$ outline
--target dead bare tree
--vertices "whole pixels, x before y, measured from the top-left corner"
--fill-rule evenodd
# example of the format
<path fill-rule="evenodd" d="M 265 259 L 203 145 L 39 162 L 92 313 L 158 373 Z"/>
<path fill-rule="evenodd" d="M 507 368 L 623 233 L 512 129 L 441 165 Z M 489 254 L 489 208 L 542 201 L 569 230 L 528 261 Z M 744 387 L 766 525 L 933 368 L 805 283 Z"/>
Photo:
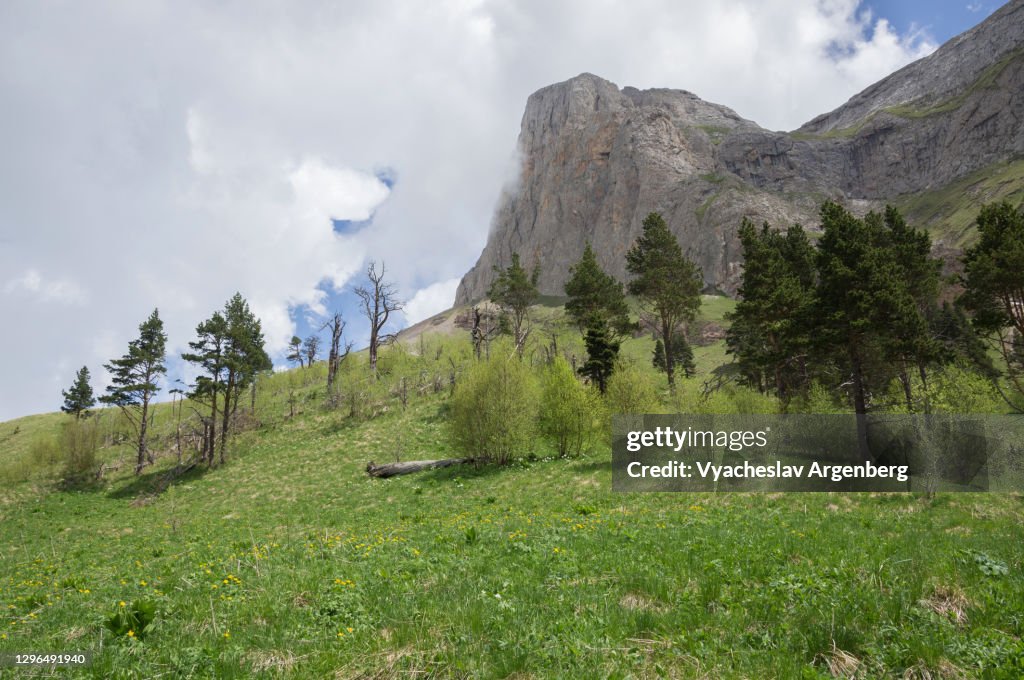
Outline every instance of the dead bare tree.
<path fill-rule="evenodd" d="M 327 389 L 328 398 L 334 400 L 335 396 L 334 389 L 338 370 L 341 364 L 350 353 L 352 346 L 351 342 L 345 343 L 344 350 L 341 350 L 343 334 L 346 325 L 340 313 L 335 313 L 328 321 L 322 325 L 320 330 L 330 330 L 330 344 L 328 354 Z"/>
<path fill-rule="evenodd" d="M 382 333 L 392 313 L 403 309 L 403 303 L 399 298 L 394 286 L 385 280 L 385 267 L 383 261 L 378 273 L 375 262 L 371 261 L 367 269 L 368 285 L 355 287 L 354 292 L 361 299 L 364 315 L 370 323 L 370 334 L 368 352 L 371 372 L 376 376 L 379 345 L 392 341 L 395 337 L 395 333 Z"/>
<path fill-rule="evenodd" d="M 472 310 L 473 324 L 471 331 L 471 337 L 475 358 L 480 360 L 484 348 L 489 349 L 489 343 L 502 330 L 497 314 L 488 306 L 482 308 L 474 306 Z"/>
<path fill-rule="evenodd" d="M 306 357 L 306 365 L 311 366 L 317 361 L 320 345 L 320 338 L 316 335 L 311 335 L 305 339 L 302 346 L 302 350 Z"/>

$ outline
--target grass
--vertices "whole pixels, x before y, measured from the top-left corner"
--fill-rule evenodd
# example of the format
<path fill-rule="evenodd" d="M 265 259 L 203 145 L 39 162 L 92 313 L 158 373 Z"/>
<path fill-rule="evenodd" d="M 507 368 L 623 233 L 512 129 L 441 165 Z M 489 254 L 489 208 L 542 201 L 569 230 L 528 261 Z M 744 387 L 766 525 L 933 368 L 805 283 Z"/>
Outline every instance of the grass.
<path fill-rule="evenodd" d="M 913 119 L 926 117 L 956 110 L 964 104 L 969 96 L 980 90 L 993 87 L 999 77 L 1010 64 L 1024 56 L 1024 48 L 1019 48 L 1010 52 L 997 62 L 986 68 L 970 86 L 951 98 L 930 106 L 922 108 L 917 108 L 911 104 L 907 104 L 886 108 L 885 111 L 904 118 Z"/>
<path fill-rule="evenodd" d="M 831 129 L 824 133 L 791 132 L 792 138 L 801 140 L 847 138 L 855 136 L 881 111 L 906 119 L 918 119 L 953 111 L 961 107 L 971 95 L 981 90 L 993 87 L 996 81 L 1006 68 L 1024 55 L 1024 48 L 1018 48 L 1008 53 L 997 62 L 988 67 L 966 88 L 954 96 L 930 106 L 920 107 L 911 102 L 874 111 L 850 126 Z"/>
<path fill-rule="evenodd" d="M 970 244 L 975 234 L 974 223 L 981 205 L 1002 200 L 1008 200 L 1015 204 L 1024 203 L 1024 159 L 979 170 L 938 190 L 919 193 L 896 201 L 896 206 L 912 225 L 928 228 L 934 239 L 942 239 L 948 246 L 960 248 Z"/>
<path fill-rule="evenodd" d="M 365 475 L 366 462 L 450 457 L 446 390 L 413 390 L 406 409 L 380 384 L 362 381 L 365 368 L 357 356 L 345 370 L 342 384 L 358 396 L 359 415 L 323 406 L 322 366 L 274 375 L 259 385 L 256 428 L 237 435 L 226 467 L 193 471 L 155 494 L 157 480 L 173 465 L 168 436 L 173 423 L 168 404 L 157 408 L 159 462 L 137 479 L 124 467 L 93 487 L 64 492 L 41 476 L 6 485 L 0 508 L 0 652 L 94 650 L 90 677 L 532 677 L 823 678 L 857 669 L 868 677 L 1019 677 L 1023 671 L 1024 507 L 1020 495 L 895 495 L 612 494 L 607 448 L 578 459 L 556 459 L 546 444 L 506 469 L 455 467 L 385 481 Z M 427 337 L 422 355 L 396 347 L 381 360 L 392 373 L 415 376 L 414 388 L 468 355 L 468 342 Z M 63 416 L 47 414 L 0 424 L 0 462 L 26 453 L 32 440 L 56 428 Z M 722 360 L 720 344 L 696 349 L 699 368 L 706 372 Z M 732 301 L 708 297 L 702 311 L 704 320 L 722 320 Z M 117 635 L 111 621 L 145 626 L 133 613 L 153 607 L 151 626 Z M 627 349 L 649 366 L 649 339 L 627 341 Z M 103 449 L 107 460 L 130 455 L 126 444 Z"/>

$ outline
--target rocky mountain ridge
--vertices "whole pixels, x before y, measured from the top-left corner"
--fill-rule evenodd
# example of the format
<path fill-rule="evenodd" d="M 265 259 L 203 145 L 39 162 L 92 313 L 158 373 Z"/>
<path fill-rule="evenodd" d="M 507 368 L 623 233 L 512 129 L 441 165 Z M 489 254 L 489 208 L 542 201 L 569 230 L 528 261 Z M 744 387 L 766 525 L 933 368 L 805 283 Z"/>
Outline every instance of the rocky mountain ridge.
<path fill-rule="evenodd" d="M 506 266 L 516 251 L 528 266 L 539 266 L 541 293 L 560 296 L 569 270 L 590 241 L 602 266 L 625 281 L 624 254 L 640 233 L 642 219 L 652 210 L 663 214 L 691 258 L 701 265 L 708 288 L 734 293 L 742 266 L 735 232 L 743 216 L 782 227 L 797 221 L 811 227 L 822 199 L 836 198 L 859 212 L 884 204 L 916 202 L 975 176 L 985 189 L 963 199 L 980 203 L 993 198 L 986 177 L 999 175 L 1001 193 L 1015 192 L 1016 174 L 1001 170 L 1024 157 L 1024 0 L 1014 0 L 972 29 L 851 98 L 847 103 L 790 133 L 768 131 L 731 110 L 681 90 L 621 88 L 590 73 L 541 89 L 528 98 L 518 141 L 522 164 L 518 185 L 507 190 L 498 204 L 486 248 L 459 286 L 456 305 L 484 298 L 496 266 Z M 943 208 L 919 215 L 940 236 L 949 224 Z"/>

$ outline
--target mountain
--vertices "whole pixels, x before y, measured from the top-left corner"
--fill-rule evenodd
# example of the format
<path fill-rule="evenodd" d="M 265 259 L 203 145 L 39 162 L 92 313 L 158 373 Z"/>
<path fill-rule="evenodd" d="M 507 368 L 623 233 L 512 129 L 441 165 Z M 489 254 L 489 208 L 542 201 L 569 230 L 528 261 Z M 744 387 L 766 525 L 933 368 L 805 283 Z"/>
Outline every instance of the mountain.
<path fill-rule="evenodd" d="M 623 88 L 589 73 L 539 90 L 528 98 L 518 143 L 522 164 L 518 182 L 500 198 L 486 247 L 458 288 L 456 305 L 485 298 L 495 266 L 506 266 L 517 251 L 528 266 L 539 266 L 541 293 L 561 296 L 569 267 L 578 260 L 587 241 L 593 243 L 602 267 L 625 281 L 624 254 L 640 233 L 642 219 L 652 210 L 663 214 L 691 258 L 701 265 L 708 288 L 734 293 L 742 266 L 736 231 L 743 216 L 781 226 L 796 222 L 813 227 L 821 200 L 833 197 L 859 212 L 891 203 L 901 207 L 915 224 L 931 229 L 939 250 L 954 251 L 967 237 L 973 213 L 982 202 L 1006 197 L 1024 199 L 1024 2 L 1014 0 L 931 54 L 872 85 L 835 110 L 819 116 L 792 132 L 771 132 L 731 110 L 683 90 Z"/>

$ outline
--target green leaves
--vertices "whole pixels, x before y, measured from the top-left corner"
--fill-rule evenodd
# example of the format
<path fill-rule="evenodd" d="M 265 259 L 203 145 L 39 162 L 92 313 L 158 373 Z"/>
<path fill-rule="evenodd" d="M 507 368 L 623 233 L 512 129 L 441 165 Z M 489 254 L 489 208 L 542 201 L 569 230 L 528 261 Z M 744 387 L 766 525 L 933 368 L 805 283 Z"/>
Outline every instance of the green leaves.
<path fill-rule="evenodd" d="M 965 271 L 962 281 L 966 288 L 961 302 L 975 314 L 974 324 L 981 330 L 994 330 L 1011 325 L 1024 332 L 1024 309 L 1020 308 L 1024 300 L 1024 213 L 1005 202 L 987 205 L 981 209 L 976 222 L 980 238 L 977 244 L 967 250 L 964 256 Z"/>
<path fill-rule="evenodd" d="M 570 299 L 565 304 L 566 313 L 585 335 L 585 343 L 588 359 L 580 369 L 580 373 L 593 381 L 602 393 L 606 391 L 607 381 L 613 370 L 619 353 L 621 337 L 635 329 L 638 325 L 630 321 L 623 284 L 602 270 L 598 264 L 591 245 L 587 243 L 581 259 L 571 270 L 571 275 L 564 288 Z"/>
<path fill-rule="evenodd" d="M 643 233 L 627 253 L 627 270 L 633 277 L 628 286 L 628 292 L 637 296 L 645 307 L 665 347 L 665 367 L 670 389 L 674 390 L 675 348 L 672 340 L 680 334 L 679 326 L 693 320 L 700 305 L 700 294 L 703 284 L 701 272 L 694 263 L 685 257 L 681 247 L 664 220 L 658 213 L 650 213 L 643 223 Z"/>
<path fill-rule="evenodd" d="M 909 370 L 923 374 L 927 365 L 950 360 L 960 352 L 978 353 L 959 337 L 944 343 L 937 335 L 941 327 L 954 332 L 956 319 L 936 309 L 941 261 L 931 257 L 931 242 L 927 232 L 909 227 L 894 207 L 859 218 L 829 200 L 820 209 L 822 235 L 815 247 L 798 224 L 784 233 L 771 230 L 766 223 L 759 231 L 746 219 L 738 232 L 746 261 L 740 291 L 742 298 L 731 317 L 732 325 L 727 334 L 728 351 L 736 356 L 745 381 L 761 390 L 773 390 L 784 400 L 807 392 L 815 380 L 850 384 L 856 411 L 863 414 L 871 405 L 871 393 L 881 394 L 895 377 L 902 383 L 908 408 L 912 407 Z"/>
<path fill-rule="evenodd" d="M 625 296 L 624 285 L 599 267 L 593 250 L 589 241 L 579 262 L 570 269 L 571 275 L 564 288 L 566 295 L 570 298 L 565 305 L 566 313 L 582 332 L 589 328 L 604 327 L 618 334 L 627 334 L 636 326 L 629 321 L 629 311 Z"/>
<path fill-rule="evenodd" d="M 88 409 L 95 405 L 96 401 L 89 383 L 90 375 L 87 367 L 83 366 L 77 373 L 73 385 L 67 390 L 62 392 L 64 400 L 61 410 L 78 418 L 88 415 Z"/>
<path fill-rule="evenodd" d="M 530 330 L 529 307 L 537 302 L 540 296 L 537 284 L 540 269 L 535 268 L 529 276 L 521 264 L 518 253 L 513 253 L 511 265 L 502 271 L 495 267 L 497 275 L 488 292 L 488 297 L 502 309 L 502 316 L 500 320 L 502 332 L 511 334 L 514 339 L 517 352 L 521 355 L 523 347 Z"/>
<path fill-rule="evenodd" d="M 155 602 L 148 600 L 136 600 L 129 605 L 123 602 L 119 604 L 118 610 L 104 621 L 104 626 L 117 637 L 143 639 L 151 629 L 155 619 L 157 610 Z"/>
<path fill-rule="evenodd" d="M 627 271 L 634 277 L 628 284 L 628 293 L 635 295 L 655 308 L 659 315 L 681 321 L 693 320 L 700 303 L 699 293 L 703 285 L 700 271 L 695 264 L 685 257 L 677 239 L 669 230 L 666 221 L 657 213 L 650 213 L 643 223 L 643 233 L 627 253 Z"/>
<path fill-rule="evenodd" d="M 128 352 L 121 358 L 113 360 L 104 366 L 111 375 L 111 383 L 107 388 L 107 394 L 100 397 L 100 402 L 121 407 L 142 405 L 158 390 L 158 378 L 167 372 L 164 363 L 167 337 L 163 329 L 163 323 L 158 314 L 158 310 L 154 309 L 150 316 L 139 327 L 139 337 L 129 343 Z"/>

